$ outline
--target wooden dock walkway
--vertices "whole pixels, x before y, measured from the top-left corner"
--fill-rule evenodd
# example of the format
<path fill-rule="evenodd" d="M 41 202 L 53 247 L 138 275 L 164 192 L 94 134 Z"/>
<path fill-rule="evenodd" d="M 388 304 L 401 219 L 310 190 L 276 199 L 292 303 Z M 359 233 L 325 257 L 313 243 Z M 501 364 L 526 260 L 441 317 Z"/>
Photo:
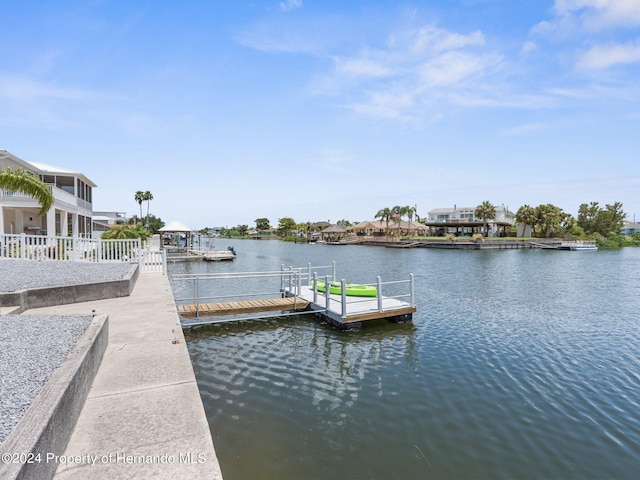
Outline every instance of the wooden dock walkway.
<path fill-rule="evenodd" d="M 186 318 L 192 318 L 204 316 L 218 316 L 257 313 L 271 311 L 301 311 L 306 309 L 309 303 L 307 300 L 297 297 L 287 297 L 283 298 L 277 298 L 248 300 L 228 302 L 204 303 L 198 305 L 192 304 L 177 305 L 178 314 Z"/>
<path fill-rule="evenodd" d="M 416 242 L 408 242 L 410 243 L 405 242 L 394 244 L 385 245 L 385 248 L 414 248 L 418 247 L 422 245 L 422 242 L 414 241 Z"/>

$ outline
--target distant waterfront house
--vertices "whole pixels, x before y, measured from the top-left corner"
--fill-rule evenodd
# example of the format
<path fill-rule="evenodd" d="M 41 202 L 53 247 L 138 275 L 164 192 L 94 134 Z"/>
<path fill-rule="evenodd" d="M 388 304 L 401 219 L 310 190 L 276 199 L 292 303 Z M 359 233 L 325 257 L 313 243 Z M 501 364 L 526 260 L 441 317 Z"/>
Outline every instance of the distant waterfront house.
<path fill-rule="evenodd" d="M 621 234 L 626 235 L 632 235 L 640 233 L 640 223 L 630 222 L 625 222 L 621 230 Z"/>
<path fill-rule="evenodd" d="M 319 232 L 323 230 L 332 226 L 332 224 L 328 222 L 322 221 L 318 221 L 320 222 L 315 222 L 311 224 L 310 224 L 308 228 L 309 232 Z"/>
<path fill-rule="evenodd" d="M 382 221 L 364 221 L 352 226 L 348 227 L 347 226 L 347 230 L 358 236 L 384 236 L 387 226 L 386 222 Z"/>
<path fill-rule="evenodd" d="M 392 220 L 387 223 L 386 221 L 367 221 L 361 222 L 353 226 L 347 228 L 348 231 L 358 236 L 373 236 L 398 235 L 398 231 L 400 236 L 410 235 L 423 235 L 426 233 L 427 229 L 426 225 L 414 221 L 410 222 L 403 220 L 399 222 Z"/>
<path fill-rule="evenodd" d="M 102 233 L 114 226 L 126 223 L 127 221 L 125 212 L 99 211 L 94 211 L 92 216 L 93 228 L 93 237 L 101 237 Z"/>
<path fill-rule="evenodd" d="M 322 239 L 329 242 L 333 242 L 341 240 L 347 235 L 347 230 L 344 228 L 336 225 L 332 225 L 327 227 L 320 232 Z"/>
<path fill-rule="evenodd" d="M 440 208 L 434 209 L 428 212 L 428 220 L 424 223 L 429 227 L 431 235 L 443 235 L 450 234 L 466 236 L 470 236 L 476 233 L 482 233 L 484 228 L 484 223 L 483 219 L 475 217 L 475 211 L 476 207 L 459 207 L 455 206 L 452 208 Z M 496 212 L 496 218 L 488 221 L 489 229 L 489 236 L 507 236 L 507 229 L 513 225 L 515 220 L 515 215 L 511 212 L 503 205 L 495 206 Z"/>
<path fill-rule="evenodd" d="M 34 174 L 49 186 L 54 197 L 54 204 L 45 216 L 38 216 L 40 206 L 36 200 L 19 192 L 14 192 L 7 190 L 0 190 L 0 234 L 17 234 L 21 233 L 45 235 L 77 236 L 92 237 L 92 194 L 96 184 L 83 174 L 40 163 L 25 161 L 4 150 L 0 150 L 0 168 L 20 168 Z"/>
<path fill-rule="evenodd" d="M 398 222 L 394 221 L 389 223 L 389 232 L 396 234 L 400 232 L 399 234 L 403 236 L 406 235 L 417 235 L 424 236 L 428 230 L 427 226 L 421 223 L 414 221 L 409 222 L 405 220 L 401 220 Z"/>

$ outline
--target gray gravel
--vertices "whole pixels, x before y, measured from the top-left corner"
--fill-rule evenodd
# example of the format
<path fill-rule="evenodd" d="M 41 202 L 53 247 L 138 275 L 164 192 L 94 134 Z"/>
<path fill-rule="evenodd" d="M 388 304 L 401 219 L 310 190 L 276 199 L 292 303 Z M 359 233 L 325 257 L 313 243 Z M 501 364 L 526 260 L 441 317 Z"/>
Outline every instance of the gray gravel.
<path fill-rule="evenodd" d="M 132 264 L 124 262 L 102 263 L 55 261 L 44 261 L 12 259 L 0 259 L 0 292 L 13 292 L 25 289 L 101 282 L 119 280 L 123 279 L 131 268 Z"/>
<path fill-rule="evenodd" d="M 62 363 L 91 321 L 92 316 L 12 315 L 0 315 L 0 444 L 5 440 L 52 374 Z M 123 279 L 131 269 L 131 263 L 97 263 L 0 259 L 0 293 L 4 293 L 33 288 L 70 285 L 119 280 Z"/>
<path fill-rule="evenodd" d="M 77 342 L 92 320 L 92 316 L 47 316 L 25 315 L 0 315 L 0 444 L 2 443 L 24 414 L 52 374 L 62 363 L 71 349 Z"/>

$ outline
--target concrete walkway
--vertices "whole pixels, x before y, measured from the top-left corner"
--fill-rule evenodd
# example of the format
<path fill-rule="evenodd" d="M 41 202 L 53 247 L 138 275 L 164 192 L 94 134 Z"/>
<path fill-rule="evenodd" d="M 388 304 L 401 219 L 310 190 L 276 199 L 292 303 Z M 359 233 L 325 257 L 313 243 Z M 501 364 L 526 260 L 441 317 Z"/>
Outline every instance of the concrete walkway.
<path fill-rule="evenodd" d="M 140 274 L 131 296 L 28 310 L 29 314 L 109 314 L 109 344 L 65 453 L 58 461 L 58 467 L 54 478 L 58 480 L 77 479 L 223 479 L 182 331 L 178 319 L 168 277 L 157 273 Z"/>

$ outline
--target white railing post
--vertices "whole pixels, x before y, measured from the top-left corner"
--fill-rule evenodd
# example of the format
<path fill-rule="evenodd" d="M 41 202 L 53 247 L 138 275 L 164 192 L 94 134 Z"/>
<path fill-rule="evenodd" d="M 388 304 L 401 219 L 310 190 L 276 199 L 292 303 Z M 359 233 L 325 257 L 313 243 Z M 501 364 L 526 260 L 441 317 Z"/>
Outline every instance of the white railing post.
<path fill-rule="evenodd" d="M 342 316 L 344 319 L 347 315 L 346 294 L 346 283 L 345 279 L 341 279 L 341 304 L 342 302 L 341 308 Z"/>
<path fill-rule="evenodd" d="M 410 297 L 411 305 L 414 306 L 415 306 L 415 302 L 414 283 L 414 274 L 412 273 L 410 273 Z"/>
<path fill-rule="evenodd" d="M 382 296 L 382 285 L 381 278 L 382 277 L 378 276 L 376 277 L 377 283 L 377 292 L 378 298 L 377 296 L 378 311 L 381 312 L 383 311 Z"/>
<path fill-rule="evenodd" d="M 313 284 L 312 282 L 313 288 L 313 303 L 316 304 L 317 304 L 317 272 L 313 272 Z"/>
<path fill-rule="evenodd" d="M 27 256 L 26 239 L 26 235 L 23 233 L 21 233 L 20 236 L 21 254 L 21 258 L 26 260 Z"/>
<path fill-rule="evenodd" d="M 330 289 L 329 276 L 325 274 L 325 297 L 326 301 L 325 302 L 325 306 L 326 312 L 329 312 L 330 308 Z"/>
<path fill-rule="evenodd" d="M 165 275 L 166 275 L 167 271 L 167 265 L 166 250 L 162 249 L 161 251 L 160 249 L 162 260 L 162 274 Z"/>
<path fill-rule="evenodd" d="M 284 264 L 281 264 L 280 268 L 281 270 L 281 283 L 280 290 L 283 291 L 284 291 L 285 286 L 284 271 Z"/>

